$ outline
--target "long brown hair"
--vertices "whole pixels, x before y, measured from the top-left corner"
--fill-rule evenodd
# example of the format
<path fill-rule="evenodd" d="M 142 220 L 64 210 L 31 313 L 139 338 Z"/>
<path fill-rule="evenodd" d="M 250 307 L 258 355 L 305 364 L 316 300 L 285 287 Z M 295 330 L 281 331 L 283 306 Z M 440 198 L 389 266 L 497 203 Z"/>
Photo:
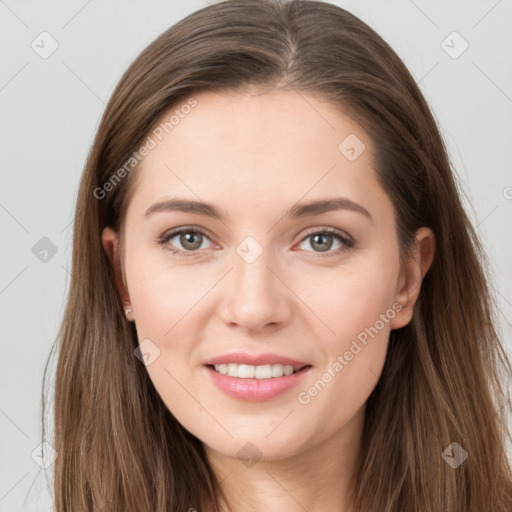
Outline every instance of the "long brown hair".
<path fill-rule="evenodd" d="M 505 512 L 512 510 L 512 477 L 504 446 L 509 434 L 503 412 L 505 397 L 500 381 L 511 374 L 511 367 L 495 330 L 497 317 L 486 280 L 484 253 L 460 202 L 458 188 L 438 127 L 421 92 L 400 58 L 380 36 L 354 15 L 334 5 L 317 1 L 228 0 L 196 11 L 164 32 L 138 56 L 122 77 L 106 107 L 83 172 L 76 205 L 70 289 L 58 338 L 58 361 L 55 384 L 55 446 L 54 486 L 56 511 L 158 512 L 219 509 L 220 487 L 205 456 L 202 443 L 179 424 L 158 395 L 143 364 L 133 355 L 138 343 L 135 327 L 126 321 L 113 270 L 100 241 L 104 226 L 122 231 L 126 208 L 133 190 L 137 166 L 125 167 L 158 121 L 173 106 L 201 92 L 288 88 L 329 100 L 362 126 L 374 144 L 379 179 L 394 204 L 401 249 L 405 255 L 417 228 L 428 225 L 436 235 L 436 256 L 423 284 L 411 323 L 391 333 L 383 372 L 367 403 L 362 448 L 353 482 L 356 511 Z M 454 470 L 441 454 L 455 441 L 468 453 L 468 458 Z"/>

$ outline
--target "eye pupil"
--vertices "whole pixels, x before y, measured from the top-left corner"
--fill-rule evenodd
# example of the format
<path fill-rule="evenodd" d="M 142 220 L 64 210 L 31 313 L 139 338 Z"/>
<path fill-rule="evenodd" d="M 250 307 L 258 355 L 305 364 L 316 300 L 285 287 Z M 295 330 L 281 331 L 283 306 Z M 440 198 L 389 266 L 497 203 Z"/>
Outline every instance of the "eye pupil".
<path fill-rule="evenodd" d="M 317 234 L 313 236 L 313 240 L 312 245 L 314 247 L 318 240 L 318 239 L 322 240 L 323 239 L 328 239 L 330 243 L 326 244 L 329 246 L 325 247 L 325 245 L 320 247 L 319 250 L 322 252 L 330 250 L 330 249 L 332 245 L 332 235 L 324 234 Z"/>
<path fill-rule="evenodd" d="M 181 248 L 172 251 L 184 256 L 194 255 L 200 250 L 204 237 L 209 238 L 200 231 L 182 229 L 168 235 L 159 239 L 161 246 L 169 242 L 171 246 L 177 247 L 170 241 L 178 236 L 179 242 L 174 242 L 180 244 Z M 339 240 L 343 247 L 352 247 L 353 244 L 339 235 L 328 231 L 318 231 L 304 238 L 303 242 L 309 238 L 311 246 L 315 252 L 324 253 L 330 253 L 332 248 L 334 239 Z M 334 254 L 338 254 L 339 251 Z"/>
<path fill-rule="evenodd" d="M 182 243 L 183 247 L 188 248 L 186 249 L 194 250 L 198 249 L 201 245 L 201 233 L 193 232 L 186 232 L 188 233 L 183 233 L 180 238 L 180 243 Z M 198 237 L 199 243 L 197 243 L 197 239 L 195 243 L 190 241 L 195 237 Z M 186 245 L 190 243 L 192 243 L 192 248 L 188 245 Z"/>

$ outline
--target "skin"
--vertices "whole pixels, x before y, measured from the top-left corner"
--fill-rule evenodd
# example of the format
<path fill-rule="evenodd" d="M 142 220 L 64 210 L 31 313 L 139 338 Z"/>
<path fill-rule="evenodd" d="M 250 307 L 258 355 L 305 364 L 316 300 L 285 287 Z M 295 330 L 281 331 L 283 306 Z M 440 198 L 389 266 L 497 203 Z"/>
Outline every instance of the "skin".
<path fill-rule="evenodd" d="M 349 483 L 358 456 L 366 401 L 376 384 L 384 364 L 390 331 L 408 324 L 424 277 L 434 256 L 434 236 L 429 228 L 420 228 L 412 254 L 401 267 L 393 204 L 377 180 L 370 139 L 362 129 L 330 103 L 289 90 L 258 95 L 247 92 L 234 94 L 204 93 L 195 96 L 199 104 L 142 160 L 133 197 L 128 208 L 120 262 L 118 234 L 108 227 L 103 231 L 103 245 L 117 273 L 121 295 L 133 310 L 126 318 L 135 322 L 140 342 L 148 337 L 161 352 L 146 368 L 163 401 L 180 423 L 204 443 L 208 457 L 226 495 L 230 510 L 239 512 L 273 510 L 350 512 Z M 206 359 L 236 351 L 285 355 L 313 365 L 310 375 L 297 387 L 274 399 L 263 402 L 249 402 L 228 397 L 211 383 L 202 366 Z M 391 309 L 396 314 L 307 404 L 298 402 L 298 394 L 309 389 L 351 346 L 352 341 Z M 296 220 L 284 219 L 285 212 L 298 202 L 336 197 L 343 196 L 366 208 L 372 219 L 356 211 L 338 210 Z M 206 231 L 195 257 L 177 257 L 155 241 L 165 233 L 181 225 Z M 226 217 L 225 222 L 195 214 L 172 211 L 143 215 L 154 202 L 177 196 L 214 204 Z M 367 147 L 355 161 L 349 161 L 337 147 L 349 134 L 355 134 Z M 235 250 L 248 235 L 255 239 L 263 251 L 253 263 L 246 262 Z M 356 240 L 351 249 L 335 238 L 315 243 L 313 235 L 328 227 L 337 228 Z M 250 467 L 236 454 L 249 442 L 260 459 Z M 194 243 L 177 235 L 165 244 L 189 252 Z"/>

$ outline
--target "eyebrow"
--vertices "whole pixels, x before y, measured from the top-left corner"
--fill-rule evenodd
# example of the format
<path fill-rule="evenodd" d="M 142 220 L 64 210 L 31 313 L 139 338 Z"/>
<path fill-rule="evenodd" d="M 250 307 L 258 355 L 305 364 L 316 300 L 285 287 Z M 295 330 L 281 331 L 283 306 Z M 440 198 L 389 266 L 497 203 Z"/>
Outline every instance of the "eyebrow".
<path fill-rule="evenodd" d="M 372 218 L 368 210 L 361 205 L 345 197 L 334 198 L 314 201 L 296 204 L 285 213 L 284 217 L 290 219 L 294 219 L 317 215 L 337 210 L 347 210 L 359 213 L 372 220 Z M 178 211 L 206 216 L 223 221 L 225 220 L 224 215 L 214 206 L 210 204 L 193 200 L 177 198 L 173 198 L 155 203 L 147 209 L 144 215 L 146 217 L 158 212 Z"/>

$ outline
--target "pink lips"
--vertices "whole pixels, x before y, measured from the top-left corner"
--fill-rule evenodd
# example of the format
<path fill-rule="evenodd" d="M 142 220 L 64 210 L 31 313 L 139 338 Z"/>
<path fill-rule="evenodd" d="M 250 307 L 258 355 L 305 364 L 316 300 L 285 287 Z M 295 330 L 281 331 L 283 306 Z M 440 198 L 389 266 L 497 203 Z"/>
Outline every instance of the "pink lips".
<path fill-rule="evenodd" d="M 311 369 L 310 364 L 275 354 L 263 354 L 252 356 L 242 353 L 235 353 L 206 360 L 203 367 L 217 388 L 229 396 L 236 399 L 253 402 L 258 402 L 270 400 L 295 387 Z M 221 374 L 214 369 L 212 365 L 229 363 L 246 364 L 257 366 L 268 364 L 292 365 L 297 371 L 291 375 L 267 379 L 260 379 L 252 378 L 244 379 Z"/>
<path fill-rule="evenodd" d="M 270 364 L 282 364 L 283 366 L 290 365 L 297 369 L 308 365 L 308 363 L 295 360 L 287 357 L 269 353 L 256 355 L 254 356 L 243 353 L 232 353 L 213 358 L 206 361 L 202 364 L 209 365 L 234 363 L 239 364 L 247 364 L 255 366 Z"/>

